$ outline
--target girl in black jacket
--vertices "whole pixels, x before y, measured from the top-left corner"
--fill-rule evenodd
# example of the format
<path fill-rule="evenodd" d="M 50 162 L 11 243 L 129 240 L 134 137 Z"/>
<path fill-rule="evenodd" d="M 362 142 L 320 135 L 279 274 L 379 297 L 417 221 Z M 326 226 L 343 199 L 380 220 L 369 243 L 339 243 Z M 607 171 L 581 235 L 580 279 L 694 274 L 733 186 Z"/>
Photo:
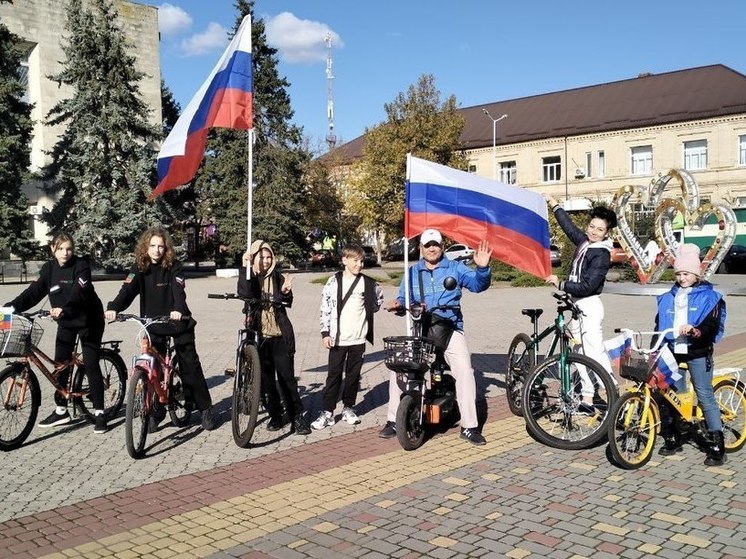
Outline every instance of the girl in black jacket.
<path fill-rule="evenodd" d="M 95 423 L 94 434 L 107 432 L 107 424 L 104 412 L 104 385 L 99 363 L 100 347 L 104 329 L 103 306 L 93 287 L 89 262 L 74 255 L 74 242 L 66 232 L 55 235 L 51 244 L 52 258 L 43 265 L 38 278 L 14 300 L 6 304 L 21 312 L 33 308 L 48 294 L 51 306 L 50 314 L 58 323 L 54 361 L 63 362 L 70 360 L 75 349 L 76 336 L 80 336 L 83 357 L 90 386 L 90 395 L 95 411 Z M 46 428 L 67 424 L 71 421 L 67 408 L 67 401 L 59 392 L 55 392 L 56 409 L 46 418 L 39 423 L 39 427 Z M 59 380 L 64 386 L 71 371 L 67 370 L 60 373 Z"/>
<path fill-rule="evenodd" d="M 217 428 L 212 412 L 212 402 L 199 357 L 196 351 L 194 329 L 196 324 L 186 303 L 185 280 L 181 265 L 175 258 L 173 243 L 168 232 L 161 228 L 154 227 L 145 231 L 140 237 L 135 252 L 135 263 L 129 272 L 116 298 L 107 304 L 106 320 L 114 320 L 118 312 L 124 311 L 139 294 L 140 300 L 140 315 L 146 317 L 170 316 L 173 322 L 166 325 L 154 325 L 149 329 L 154 346 L 162 353 L 165 347 L 165 336 L 172 336 L 179 360 L 186 401 L 189 405 L 194 404 L 202 413 L 202 426 L 206 431 Z M 157 431 L 158 423 L 165 417 L 165 409 L 159 408 L 150 417 L 149 432 Z"/>

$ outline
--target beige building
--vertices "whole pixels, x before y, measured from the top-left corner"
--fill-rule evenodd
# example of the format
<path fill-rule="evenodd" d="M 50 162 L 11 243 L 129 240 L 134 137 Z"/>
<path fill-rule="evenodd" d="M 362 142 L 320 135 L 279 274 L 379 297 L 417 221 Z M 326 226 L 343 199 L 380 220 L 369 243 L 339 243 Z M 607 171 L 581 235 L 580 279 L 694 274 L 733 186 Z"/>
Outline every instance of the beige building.
<path fill-rule="evenodd" d="M 618 189 L 629 184 L 646 186 L 661 172 L 674 168 L 689 169 L 697 182 L 704 199 L 722 199 L 735 206 L 746 206 L 746 76 L 721 64 L 655 75 L 645 74 L 632 79 L 459 109 L 466 122 L 461 138 L 471 171 L 479 175 L 567 199 L 585 198 L 609 201 Z M 338 153 L 348 162 L 362 156 L 363 136 L 337 148 Z"/>
<path fill-rule="evenodd" d="M 59 0 L 15 0 L 12 4 L 0 3 L 0 19 L 14 33 L 24 40 L 27 54 L 21 68 L 27 84 L 26 100 L 34 105 L 31 116 L 34 122 L 31 157 L 31 169 L 37 170 L 49 162 L 45 153 L 51 150 L 64 128 L 60 126 L 45 126 L 43 122 L 50 109 L 60 101 L 72 96 L 72 91 L 66 86 L 50 80 L 49 76 L 61 72 L 63 55 L 61 45 L 65 32 L 66 17 L 65 12 L 67 3 Z M 114 4 L 119 13 L 119 20 L 132 47 L 138 70 L 146 74 L 140 84 L 140 91 L 144 101 L 151 109 L 151 121 L 155 124 L 161 123 L 161 108 L 158 15 L 157 8 L 123 0 L 115 0 Z M 32 218 L 41 212 L 42 207 L 50 208 L 54 202 L 35 184 L 25 185 L 25 192 L 30 202 L 29 213 Z M 42 242 L 46 241 L 46 225 L 34 219 L 34 236 Z"/>

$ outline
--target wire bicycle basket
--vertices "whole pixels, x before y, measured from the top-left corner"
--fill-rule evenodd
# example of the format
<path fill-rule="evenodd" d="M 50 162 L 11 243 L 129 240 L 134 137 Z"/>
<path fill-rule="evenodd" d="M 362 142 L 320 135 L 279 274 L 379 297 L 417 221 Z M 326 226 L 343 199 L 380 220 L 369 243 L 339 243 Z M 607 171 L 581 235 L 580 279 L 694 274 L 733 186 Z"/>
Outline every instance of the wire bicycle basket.
<path fill-rule="evenodd" d="M 43 332 L 43 328 L 37 323 L 19 315 L 12 315 L 11 319 L 9 323 L 3 322 L 3 326 L 0 329 L 0 357 L 21 357 L 27 354 L 31 345 L 36 345 L 40 342 Z"/>
<path fill-rule="evenodd" d="M 428 369 L 435 358 L 435 346 L 432 340 L 428 338 L 413 336 L 396 336 L 384 338 L 385 364 L 388 369 L 398 372 L 403 372 L 418 371 L 423 372 Z"/>

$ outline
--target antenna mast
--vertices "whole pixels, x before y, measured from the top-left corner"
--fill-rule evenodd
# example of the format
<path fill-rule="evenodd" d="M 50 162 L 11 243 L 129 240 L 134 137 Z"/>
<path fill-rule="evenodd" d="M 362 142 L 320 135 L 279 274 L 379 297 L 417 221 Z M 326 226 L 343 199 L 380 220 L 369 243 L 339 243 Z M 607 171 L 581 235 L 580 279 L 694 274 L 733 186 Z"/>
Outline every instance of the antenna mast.
<path fill-rule="evenodd" d="M 334 78 L 332 70 L 332 37 L 330 33 L 327 33 L 325 37 L 325 41 L 327 48 L 327 63 L 326 67 L 327 85 L 327 110 L 328 130 L 326 140 L 330 151 L 335 147 L 337 139 L 334 133 L 334 113 L 333 90 L 333 80 Z"/>

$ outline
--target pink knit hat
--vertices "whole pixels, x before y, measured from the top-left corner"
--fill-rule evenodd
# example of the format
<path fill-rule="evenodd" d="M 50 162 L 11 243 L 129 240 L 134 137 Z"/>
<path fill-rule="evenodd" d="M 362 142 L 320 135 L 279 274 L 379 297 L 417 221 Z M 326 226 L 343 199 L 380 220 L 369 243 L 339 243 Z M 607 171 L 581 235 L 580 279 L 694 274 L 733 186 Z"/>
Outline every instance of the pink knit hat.
<path fill-rule="evenodd" d="M 678 253 L 674 263 L 674 271 L 679 272 L 681 271 L 690 273 L 700 277 L 702 273 L 699 256 L 700 248 L 694 244 L 684 244 L 679 247 Z"/>

